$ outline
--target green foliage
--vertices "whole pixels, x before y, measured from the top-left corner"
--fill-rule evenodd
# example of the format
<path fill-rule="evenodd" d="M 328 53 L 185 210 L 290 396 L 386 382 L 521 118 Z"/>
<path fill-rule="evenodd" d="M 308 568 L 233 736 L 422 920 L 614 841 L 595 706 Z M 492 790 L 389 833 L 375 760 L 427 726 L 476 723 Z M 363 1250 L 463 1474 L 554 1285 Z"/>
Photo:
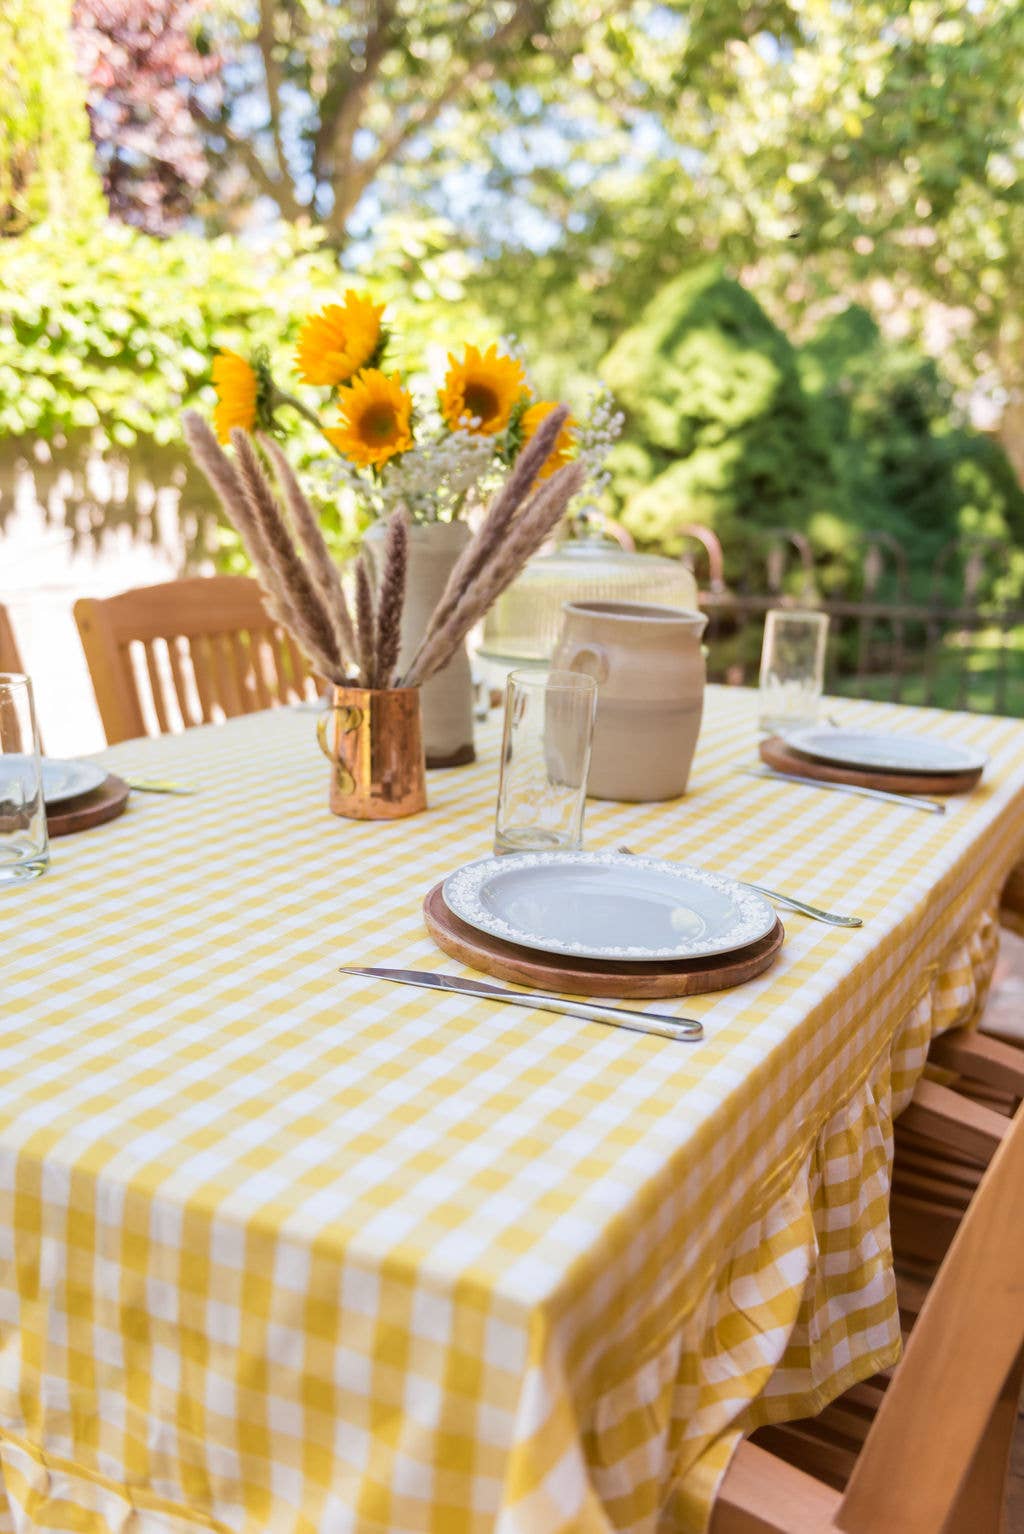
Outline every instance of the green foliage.
<path fill-rule="evenodd" d="M 340 270 L 336 255 L 313 236 L 290 231 L 258 250 L 225 236 L 212 240 L 185 234 L 159 241 L 121 225 L 46 226 L 0 245 L 0 441 L 55 443 L 65 467 L 81 467 L 86 450 L 110 451 L 151 467 L 163 482 L 186 471 L 179 419 L 190 405 L 210 415 L 215 399 L 209 376 L 214 351 L 225 346 L 247 353 L 261 343 L 269 348 L 277 377 L 286 386 L 293 382 L 291 354 L 302 318 L 355 283 L 387 302 L 395 336 L 394 363 L 405 368 L 418 367 L 429 349 L 497 337 L 499 331 L 471 303 L 459 302 L 461 258 L 447 254 L 436 230 L 426 225 L 375 262 L 373 278 L 365 281 Z M 342 547 L 354 535 L 321 473 L 326 447 L 294 414 L 285 413 L 291 458 L 312 476 L 327 526 Z M 210 508 L 211 496 L 200 474 L 189 472 L 183 504 Z M 224 530 L 224 559 L 230 564 L 233 535 Z"/>
<path fill-rule="evenodd" d="M 623 520 L 638 539 L 676 553 L 683 545 L 679 529 L 687 522 L 705 523 L 719 535 L 733 569 L 749 554 L 751 535 L 784 525 L 806 530 L 814 518 L 837 507 L 840 495 L 818 416 L 801 385 L 797 354 L 753 298 L 712 264 L 675 280 L 656 294 L 635 325 L 621 336 L 600 369 L 627 414 L 626 440 L 613 456 Z M 828 539 L 829 526 L 822 522 L 818 530 Z"/>
<path fill-rule="evenodd" d="M 942 550 L 958 539 L 990 539 L 1006 546 L 979 579 L 978 594 L 989 599 L 1015 599 L 1024 587 L 1024 495 L 1001 448 L 964 424 L 935 365 L 908 346 L 884 342 L 871 316 L 853 305 L 828 321 L 802 350 L 794 349 L 749 293 L 712 266 L 704 266 L 659 290 L 634 326 L 620 337 L 601 368 L 627 413 L 627 435 L 612 459 L 621 517 L 641 542 L 676 552 L 683 544 L 678 530 L 688 521 L 707 524 L 725 546 L 727 578 L 740 584 L 762 533 L 785 526 L 807 534 L 819 558 L 817 577 L 823 591 L 850 586 L 865 552 L 864 534 L 881 534 L 889 543 L 883 564 L 890 575 L 875 588 L 880 601 L 898 598 L 898 554 L 905 556 L 910 595 L 955 601 L 962 590 L 963 559 L 950 550 L 933 588 L 933 567 Z"/>
<path fill-rule="evenodd" d="M 853 554 L 858 533 L 879 532 L 897 543 L 906 556 L 912 594 L 924 598 L 933 588 L 933 568 L 942 550 L 954 540 L 992 540 L 1007 546 L 981 586 L 981 595 L 1008 600 L 1024 591 L 1024 555 L 1012 547 L 1024 543 L 1024 494 L 1001 447 L 969 428 L 956 408 L 951 389 L 932 362 L 911 347 L 884 341 L 869 314 L 853 305 L 825 323 L 799 354 L 804 387 L 817 404 L 830 446 L 836 476 L 844 490 L 844 517 Z M 948 557 L 934 594 L 954 602 L 962 589 L 962 559 Z M 878 594 L 897 596 L 893 582 Z"/>
<path fill-rule="evenodd" d="M 17 234 L 48 217 L 98 217 L 103 205 L 94 167 L 82 86 L 75 72 L 69 33 L 70 0 L 5 0 L 0 10 L 0 236 Z"/>

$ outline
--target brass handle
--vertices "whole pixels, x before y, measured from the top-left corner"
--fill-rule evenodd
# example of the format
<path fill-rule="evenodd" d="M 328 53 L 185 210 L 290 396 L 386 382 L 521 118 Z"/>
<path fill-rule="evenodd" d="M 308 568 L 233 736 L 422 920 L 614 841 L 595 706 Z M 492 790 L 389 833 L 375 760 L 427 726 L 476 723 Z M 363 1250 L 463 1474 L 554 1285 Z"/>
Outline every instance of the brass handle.
<path fill-rule="evenodd" d="M 326 730 L 334 714 L 346 716 L 340 727 L 342 733 L 350 733 L 359 728 L 363 718 L 363 709 L 353 705 L 334 705 L 321 715 L 317 722 L 316 731 L 318 743 L 324 755 L 333 762 L 337 760 L 325 741 Z"/>

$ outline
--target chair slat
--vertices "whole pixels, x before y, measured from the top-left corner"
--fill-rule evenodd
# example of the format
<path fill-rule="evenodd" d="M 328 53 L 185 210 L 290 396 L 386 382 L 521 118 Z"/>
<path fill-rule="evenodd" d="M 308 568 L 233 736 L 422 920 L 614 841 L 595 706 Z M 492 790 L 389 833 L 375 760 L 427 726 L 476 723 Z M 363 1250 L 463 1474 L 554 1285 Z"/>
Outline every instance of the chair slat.
<path fill-rule="evenodd" d="M 237 688 L 242 710 L 247 713 L 256 711 L 260 705 L 254 677 L 255 666 L 252 655 L 252 647 L 248 636 L 241 632 L 234 632 L 224 638 L 229 647 L 233 663 L 233 673 Z"/>
<path fill-rule="evenodd" d="M 288 701 L 301 701 L 305 695 L 304 681 L 308 674 L 308 668 L 304 663 L 301 653 L 290 635 L 284 634 L 284 641 L 289 661 L 288 692 Z"/>
<path fill-rule="evenodd" d="M 280 631 L 274 629 L 269 632 L 269 640 L 274 663 L 276 696 L 281 704 L 287 704 L 289 700 L 287 675 L 288 665 L 283 640 L 283 636 Z"/>
<path fill-rule="evenodd" d="M 23 673 L 24 667 L 8 610 L 4 605 L 0 603 L 0 672 Z"/>
<path fill-rule="evenodd" d="M 210 645 L 215 683 L 218 701 L 226 717 L 236 717 L 244 711 L 238 692 L 233 672 L 233 656 L 231 652 L 230 636 L 221 633 L 210 636 Z"/>
<path fill-rule="evenodd" d="M 249 648 L 253 680 L 259 707 L 265 709 L 269 708 L 273 705 L 274 697 L 268 678 L 268 671 L 271 660 L 268 643 L 268 632 L 264 630 L 252 630 L 248 636 Z"/>
<path fill-rule="evenodd" d="M 184 659 L 190 655 L 187 641 L 180 636 L 173 636 L 168 641 L 168 653 L 174 689 L 183 723 L 187 727 L 200 721 L 196 717 L 194 694 L 188 683 L 184 666 Z"/>
<path fill-rule="evenodd" d="M 189 646 L 189 651 L 192 662 L 202 714 L 202 721 L 207 724 L 214 721 L 217 696 L 211 665 L 208 640 L 201 635 L 192 639 Z"/>
<path fill-rule="evenodd" d="M 159 661 L 154 649 L 154 640 L 143 641 L 143 649 L 154 709 L 157 719 L 160 733 L 170 733 L 170 728 L 164 699 L 163 680 L 160 674 Z"/>

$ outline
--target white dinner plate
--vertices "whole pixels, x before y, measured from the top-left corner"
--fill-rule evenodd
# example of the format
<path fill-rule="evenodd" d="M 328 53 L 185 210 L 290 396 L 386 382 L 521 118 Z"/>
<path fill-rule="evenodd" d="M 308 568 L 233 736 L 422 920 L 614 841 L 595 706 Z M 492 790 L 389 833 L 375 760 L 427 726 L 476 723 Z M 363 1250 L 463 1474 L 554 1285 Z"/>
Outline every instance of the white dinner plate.
<path fill-rule="evenodd" d="M 108 776 L 107 769 L 89 761 L 43 758 L 42 765 L 44 800 L 47 805 L 57 804 L 89 792 L 100 786 Z M 25 785 L 32 780 L 28 770 L 31 758 L 23 755 L 10 754 L 0 757 L 0 798 L 5 797 L 5 786 L 16 780 Z"/>
<path fill-rule="evenodd" d="M 902 733 L 822 727 L 789 731 L 783 737 L 786 745 L 798 753 L 816 760 L 857 769 L 926 774 L 959 773 L 983 769 L 988 757 L 974 749 L 934 737 Z"/>
<path fill-rule="evenodd" d="M 691 866 L 648 857 L 608 852 L 518 853 L 486 859 L 463 867 L 443 882 L 443 899 L 451 912 L 479 930 L 519 946 L 576 957 L 637 962 L 698 958 L 735 950 L 757 941 L 773 930 L 777 916 L 767 901 L 732 880 Z"/>

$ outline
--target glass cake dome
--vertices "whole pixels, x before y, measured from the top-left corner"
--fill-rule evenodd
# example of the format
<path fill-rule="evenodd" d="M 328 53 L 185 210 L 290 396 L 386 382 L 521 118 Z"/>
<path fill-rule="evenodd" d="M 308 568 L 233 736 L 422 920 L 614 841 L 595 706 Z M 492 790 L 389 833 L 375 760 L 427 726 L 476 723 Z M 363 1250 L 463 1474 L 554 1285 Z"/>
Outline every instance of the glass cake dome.
<path fill-rule="evenodd" d="M 598 600 L 656 604 L 695 612 L 699 596 L 693 572 L 679 560 L 623 550 L 614 540 L 593 530 L 586 518 L 581 518 L 582 532 L 565 538 L 554 551 L 536 556 L 497 601 L 484 620 L 483 640 L 477 652 L 483 659 L 508 666 L 548 663 L 562 627 L 562 605 L 569 600 Z"/>

